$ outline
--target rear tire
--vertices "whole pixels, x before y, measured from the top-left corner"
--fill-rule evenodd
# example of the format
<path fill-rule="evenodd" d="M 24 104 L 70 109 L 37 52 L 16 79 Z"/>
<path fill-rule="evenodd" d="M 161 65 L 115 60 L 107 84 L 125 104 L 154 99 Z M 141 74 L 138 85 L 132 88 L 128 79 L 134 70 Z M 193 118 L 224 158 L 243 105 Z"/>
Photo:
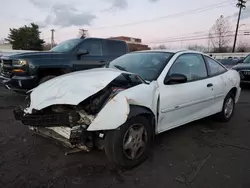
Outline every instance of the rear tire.
<path fill-rule="evenodd" d="M 105 136 L 105 142 L 104 146 L 105 148 L 105 152 L 109 160 L 114 164 L 124 168 L 129 169 L 134 167 L 140 164 L 147 159 L 149 152 L 150 147 L 152 140 L 152 129 L 148 119 L 142 116 L 137 116 L 128 120 L 118 129 L 107 132 Z"/>
<path fill-rule="evenodd" d="M 223 103 L 223 107 L 221 112 L 217 114 L 217 119 L 221 122 L 228 122 L 232 117 L 234 113 L 235 105 L 235 97 L 233 93 L 231 92 L 229 92 L 225 98 Z"/>
<path fill-rule="evenodd" d="M 39 85 L 51 79 L 57 77 L 54 75 L 49 75 L 44 77 L 43 77 L 39 80 L 39 84 L 37 85 Z"/>

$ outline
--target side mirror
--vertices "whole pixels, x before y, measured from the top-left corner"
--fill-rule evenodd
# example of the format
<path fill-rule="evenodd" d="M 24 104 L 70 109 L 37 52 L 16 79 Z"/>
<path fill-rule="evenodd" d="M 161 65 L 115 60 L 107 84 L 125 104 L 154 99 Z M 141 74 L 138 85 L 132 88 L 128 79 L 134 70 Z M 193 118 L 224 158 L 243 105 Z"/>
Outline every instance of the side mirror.
<path fill-rule="evenodd" d="M 165 85 L 170 85 L 183 83 L 187 82 L 187 77 L 185 75 L 181 74 L 172 74 L 170 75 L 165 77 L 164 82 Z"/>
<path fill-rule="evenodd" d="M 79 49 L 77 52 L 77 54 L 78 56 L 83 55 L 85 55 L 89 53 L 88 50 L 84 49 Z"/>

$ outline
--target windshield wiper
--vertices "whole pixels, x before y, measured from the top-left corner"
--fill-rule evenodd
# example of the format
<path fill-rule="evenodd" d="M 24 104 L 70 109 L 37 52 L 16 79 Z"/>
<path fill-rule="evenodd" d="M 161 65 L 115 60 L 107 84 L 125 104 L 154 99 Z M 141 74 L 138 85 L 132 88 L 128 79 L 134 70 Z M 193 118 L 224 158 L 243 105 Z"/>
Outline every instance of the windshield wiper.
<path fill-rule="evenodd" d="M 127 71 L 126 68 L 123 67 L 118 65 L 115 65 L 113 66 L 120 70 L 125 71 Z"/>

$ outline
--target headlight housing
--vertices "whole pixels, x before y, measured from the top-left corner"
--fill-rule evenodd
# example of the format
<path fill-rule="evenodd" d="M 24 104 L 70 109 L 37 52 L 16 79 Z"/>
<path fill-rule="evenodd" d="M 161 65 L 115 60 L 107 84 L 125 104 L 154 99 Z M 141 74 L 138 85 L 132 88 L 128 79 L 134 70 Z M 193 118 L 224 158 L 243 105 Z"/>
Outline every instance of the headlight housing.
<path fill-rule="evenodd" d="M 27 60 L 23 60 L 19 59 L 20 60 L 13 60 L 12 65 L 13 63 L 13 67 L 21 67 L 28 64 Z"/>

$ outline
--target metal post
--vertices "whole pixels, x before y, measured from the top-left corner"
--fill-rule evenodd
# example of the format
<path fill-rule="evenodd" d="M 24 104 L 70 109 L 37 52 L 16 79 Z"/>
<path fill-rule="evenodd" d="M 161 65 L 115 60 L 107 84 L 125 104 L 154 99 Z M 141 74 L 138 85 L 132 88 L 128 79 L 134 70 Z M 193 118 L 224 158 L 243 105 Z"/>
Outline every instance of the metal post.
<path fill-rule="evenodd" d="M 51 50 L 54 46 L 54 34 L 55 30 L 53 29 L 51 29 Z"/>
<path fill-rule="evenodd" d="M 242 9 L 246 8 L 245 3 L 247 2 L 243 0 L 238 0 L 238 2 L 236 6 L 239 7 L 239 11 L 238 18 L 237 22 L 235 35 L 233 47 L 232 51 L 234 54 L 235 50 L 237 39 L 238 32 L 240 19 L 241 15 Z"/>

